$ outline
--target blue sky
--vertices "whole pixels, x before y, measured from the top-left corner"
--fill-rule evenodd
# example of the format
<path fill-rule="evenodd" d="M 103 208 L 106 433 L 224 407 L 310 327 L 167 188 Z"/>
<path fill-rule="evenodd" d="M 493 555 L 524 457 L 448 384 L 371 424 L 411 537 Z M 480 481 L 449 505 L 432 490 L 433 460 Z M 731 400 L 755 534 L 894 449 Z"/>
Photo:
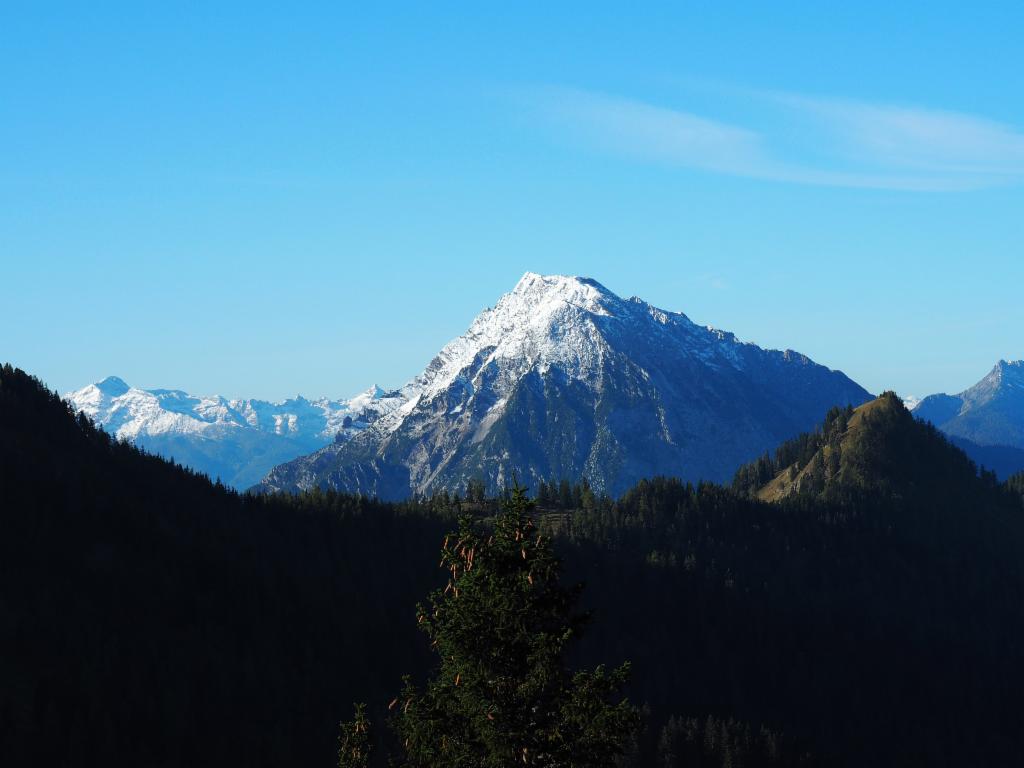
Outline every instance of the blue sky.
<path fill-rule="evenodd" d="M 5 4 L 0 13 L 0 354 L 64 391 L 115 373 L 136 385 L 240 396 L 349 395 L 368 386 L 401 384 L 526 271 L 591 275 L 620 294 L 638 296 L 768 347 L 792 347 L 847 373 L 873 391 L 959 391 L 981 377 L 1000 358 L 1024 358 L 1024 51 L 1019 42 L 1024 10 L 1020 3 L 869 3 L 687 4 L 627 11 L 622 4 L 411 5 L 329 4 L 277 11 L 247 3 L 156 9 L 133 4 Z"/>

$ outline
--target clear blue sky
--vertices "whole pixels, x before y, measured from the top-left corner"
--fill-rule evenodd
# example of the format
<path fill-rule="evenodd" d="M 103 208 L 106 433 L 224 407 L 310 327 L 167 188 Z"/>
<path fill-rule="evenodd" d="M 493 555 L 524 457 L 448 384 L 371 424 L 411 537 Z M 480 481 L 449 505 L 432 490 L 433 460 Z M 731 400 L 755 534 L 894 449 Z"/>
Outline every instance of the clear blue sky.
<path fill-rule="evenodd" d="M 1024 356 L 1024 5 L 1018 3 L 819 3 L 688 3 L 661 10 L 553 4 L 330 4 L 273 10 L 255 3 L 179 4 L 4 4 L 0 16 L 0 358 L 11 360 L 64 391 L 115 373 L 134 384 L 237 396 L 349 395 L 372 384 L 399 385 L 527 271 L 591 275 L 622 295 L 636 295 L 765 346 L 795 348 L 844 371 L 873 391 L 958 391 L 981 377 L 997 359 Z"/>

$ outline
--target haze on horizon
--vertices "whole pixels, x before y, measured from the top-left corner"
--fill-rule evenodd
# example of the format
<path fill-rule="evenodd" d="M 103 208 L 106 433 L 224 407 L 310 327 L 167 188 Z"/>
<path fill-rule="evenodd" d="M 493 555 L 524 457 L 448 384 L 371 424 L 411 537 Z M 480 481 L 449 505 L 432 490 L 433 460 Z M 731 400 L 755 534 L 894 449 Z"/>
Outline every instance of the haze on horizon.
<path fill-rule="evenodd" d="M 0 10 L 0 142 L 0 251 L 4 276 L 0 318 L 0 355 L 66 392 L 115 373 L 133 385 L 239 397 L 350 396 L 374 384 L 400 386 L 526 272 L 591 276 L 621 296 L 633 295 L 768 348 L 792 348 L 845 373 L 871 391 L 959 392 L 981 378 L 998 359 L 1023 358 L 1024 110 L 1019 4 L 987 4 L 985 13 L 949 2 L 914 9 L 830 3 L 801 8 L 666 10 L 624 14 L 588 6 L 504 10 L 429 8 L 264 10 L 241 4 L 164 12 L 132 6 L 20 8 Z"/>

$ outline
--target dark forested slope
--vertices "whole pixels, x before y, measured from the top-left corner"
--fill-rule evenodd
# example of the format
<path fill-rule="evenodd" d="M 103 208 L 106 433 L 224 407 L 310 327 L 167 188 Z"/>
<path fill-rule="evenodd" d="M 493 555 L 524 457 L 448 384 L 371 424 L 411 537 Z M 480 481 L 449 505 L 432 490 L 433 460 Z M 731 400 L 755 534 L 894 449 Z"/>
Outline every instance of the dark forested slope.
<path fill-rule="evenodd" d="M 820 430 L 789 442 L 738 474 L 733 488 L 660 479 L 641 482 L 616 501 L 565 485 L 543 490 L 539 517 L 556 531 L 568 578 L 586 581 L 583 601 L 595 614 L 578 661 L 632 660 L 634 677 L 627 694 L 649 713 L 636 765 L 699 766 L 803 764 L 803 749 L 836 765 L 1013 765 L 1024 750 L 1024 530 L 1019 479 L 1008 489 L 982 473 L 934 429 L 913 419 L 895 398 L 885 397 L 862 409 L 835 409 Z M 415 629 L 414 607 L 439 580 L 437 550 L 455 504 L 445 497 L 393 506 L 337 495 L 248 498 L 108 438 L 27 375 L 0 368 L 0 763 L 14 765 L 330 765 L 338 721 L 361 699 L 379 720 L 403 673 L 424 674 L 429 651 Z M 492 506 L 478 500 L 468 507 L 486 519 Z"/>
<path fill-rule="evenodd" d="M 380 700 L 392 689 L 400 669 L 422 669 L 427 655 L 414 630 L 414 606 L 437 576 L 434 545 L 446 523 L 422 509 L 420 515 L 352 497 L 314 495 L 292 500 L 244 498 L 185 470 L 110 439 L 30 377 L 7 366 L 0 373 L 0 765 L 330 765 L 339 721 L 355 699 Z"/>
<path fill-rule="evenodd" d="M 984 474 L 930 426 L 916 421 L 895 397 L 886 396 L 857 410 L 836 409 L 819 432 L 798 438 L 736 476 L 738 492 L 711 485 L 692 487 L 670 480 L 644 481 L 617 502 L 575 515 L 560 525 L 578 546 L 568 567 L 588 572 L 588 597 L 598 612 L 590 647 L 610 658 L 626 653 L 637 659 L 634 698 L 650 703 L 653 712 L 707 712 L 765 724 L 798 738 L 832 763 L 850 765 L 1012 765 L 1024 747 L 1024 654 L 1019 639 L 1024 628 L 1024 521 L 1019 498 Z"/>

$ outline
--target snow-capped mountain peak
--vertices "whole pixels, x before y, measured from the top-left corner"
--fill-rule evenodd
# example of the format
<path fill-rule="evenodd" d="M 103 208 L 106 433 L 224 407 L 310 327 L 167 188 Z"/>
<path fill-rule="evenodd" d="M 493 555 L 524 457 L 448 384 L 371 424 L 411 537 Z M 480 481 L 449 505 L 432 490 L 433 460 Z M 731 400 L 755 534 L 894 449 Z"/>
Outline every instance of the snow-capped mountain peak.
<path fill-rule="evenodd" d="M 501 298 L 496 306 L 513 315 L 521 315 L 524 311 L 534 313 L 542 317 L 548 316 L 566 304 L 574 306 L 594 314 L 611 314 L 610 304 L 623 303 L 619 298 L 595 280 L 586 277 L 555 275 L 542 275 L 527 271 L 512 291 Z"/>
<path fill-rule="evenodd" d="M 474 320 L 466 332 L 445 346 L 423 373 L 403 388 L 409 401 L 402 412 L 409 412 L 413 401 L 429 400 L 461 378 L 469 386 L 473 378 L 465 374 L 470 369 L 488 368 L 503 361 L 524 369 L 537 363 L 546 363 L 594 354 L 594 337 L 584 337 L 579 331 L 589 316 L 611 315 L 610 303 L 615 297 L 595 281 L 580 278 L 526 273 L 511 292 L 502 296 L 493 308 L 485 309 Z"/>
<path fill-rule="evenodd" d="M 901 397 L 903 404 L 908 410 L 913 411 L 922 401 L 922 399 L 914 395 L 905 395 Z"/>
<path fill-rule="evenodd" d="M 372 402 L 386 397 L 389 393 L 383 388 L 375 384 L 371 387 L 348 400 L 348 405 L 350 410 L 360 410 L 366 407 Z"/>
<path fill-rule="evenodd" d="M 408 400 L 400 415 L 408 414 L 420 401 L 428 401 L 461 380 L 466 388 L 479 387 L 481 375 L 492 375 L 511 383 L 535 366 L 544 370 L 556 365 L 572 378 L 589 381 L 600 378 L 605 359 L 612 348 L 633 345 L 667 344 L 675 350 L 718 365 L 742 366 L 741 346 L 732 333 L 697 326 L 683 314 L 659 309 L 635 297 L 624 300 L 592 278 L 541 274 L 527 272 L 511 292 L 502 296 L 493 308 L 483 310 L 474 320 L 466 333 L 447 344 L 422 374 L 403 388 Z M 387 427 L 397 428 L 399 420 L 391 419 Z"/>
<path fill-rule="evenodd" d="M 817 423 L 830 405 L 865 402 L 869 394 L 838 372 L 832 372 L 795 353 L 764 350 L 717 329 L 697 326 L 683 314 L 659 309 L 639 299 L 622 299 L 592 278 L 526 273 L 511 290 L 473 320 L 467 331 L 446 345 L 421 374 L 401 388 L 406 402 L 352 440 L 274 470 L 266 479 L 264 488 L 307 488 L 318 483 L 348 490 L 399 497 L 440 487 L 454 488 L 471 476 L 483 476 L 495 487 L 512 471 L 525 481 L 587 476 L 595 487 L 617 492 L 640 476 L 660 473 L 723 480 L 744 460 Z"/>

